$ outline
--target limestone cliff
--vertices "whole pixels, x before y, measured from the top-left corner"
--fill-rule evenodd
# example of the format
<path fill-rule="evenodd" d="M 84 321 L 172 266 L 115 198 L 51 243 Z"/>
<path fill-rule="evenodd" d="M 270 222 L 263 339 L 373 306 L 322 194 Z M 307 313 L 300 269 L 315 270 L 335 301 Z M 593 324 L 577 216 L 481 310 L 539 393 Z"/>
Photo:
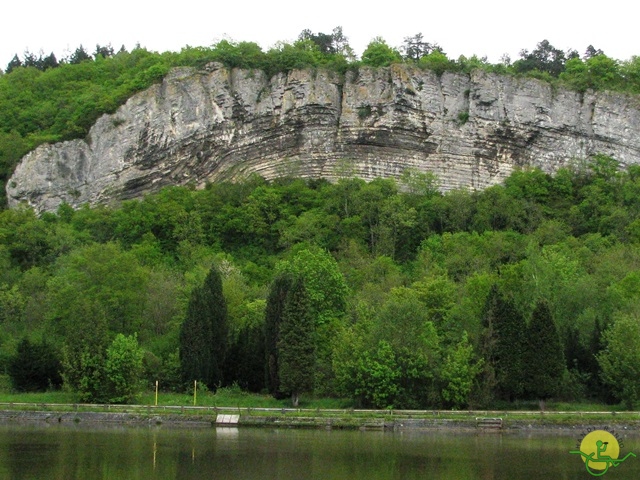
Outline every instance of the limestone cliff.
<path fill-rule="evenodd" d="M 361 68 L 344 76 L 328 71 L 295 71 L 269 78 L 261 71 L 230 70 L 214 63 L 205 71 L 182 68 L 173 70 L 161 83 L 132 97 L 113 114 L 100 117 L 86 139 L 41 146 L 24 157 L 6 186 L 10 206 L 26 201 L 39 211 L 54 210 L 63 200 L 74 206 L 138 197 L 167 185 L 203 184 L 220 179 L 237 179 L 255 172 L 269 179 L 286 174 L 334 179 L 347 173 L 367 179 L 398 176 L 407 167 L 433 172 L 440 178 L 443 190 L 459 187 L 482 188 L 502 181 L 516 167 L 530 165 L 552 172 L 576 158 L 583 159 L 597 153 L 609 154 L 624 164 L 640 163 L 640 103 L 636 97 L 599 92 L 580 93 L 555 89 L 547 83 L 475 71 L 471 75 L 446 73 L 441 76 L 405 65 L 377 69 Z"/>

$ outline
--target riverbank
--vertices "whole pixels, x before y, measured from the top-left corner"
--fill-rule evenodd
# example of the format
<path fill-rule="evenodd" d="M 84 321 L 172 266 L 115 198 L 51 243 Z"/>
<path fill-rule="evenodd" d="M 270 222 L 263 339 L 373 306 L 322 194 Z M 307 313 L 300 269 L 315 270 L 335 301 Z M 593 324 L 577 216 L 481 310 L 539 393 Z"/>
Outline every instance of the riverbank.
<path fill-rule="evenodd" d="M 522 411 L 429 411 L 326 409 L 286 409 L 258 408 L 121 405 L 51 404 L 0 404 L 0 424 L 91 425 L 162 426 L 180 428 L 245 427 L 302 428 L 376 430 L 458 430 L 482 432 L 492 432 L 526 430 L 580 431 L 590 427 L 610 426 L 620 430 L 640 432 L 640 412 L 544 412 Z"/>

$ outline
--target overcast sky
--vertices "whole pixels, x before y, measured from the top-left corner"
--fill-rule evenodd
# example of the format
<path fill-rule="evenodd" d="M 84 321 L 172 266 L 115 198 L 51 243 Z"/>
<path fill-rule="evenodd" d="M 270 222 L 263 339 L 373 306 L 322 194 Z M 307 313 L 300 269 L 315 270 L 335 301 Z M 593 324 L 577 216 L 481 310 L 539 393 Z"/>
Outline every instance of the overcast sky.
<path fill-rule="evenodd" d="M 92 54 L 96 44 L 110 44 L 117 50 L 122 44 L 130 51 L 137 43 L 153 51 L 178 51 L 185 46 L 209 46 L 222 38 L 257 42 L 266 50 L 278 41 L 293 41 L 305 27 L 315 32 L 330 33 L 335 26 L 340 26 L 358 57 L 373 37 L 382 36 L 390 46 L 400 46 L 404 38 L 422 32 L 425 41 L 439 44 L 451 59 L 477 54 L 495 64 L 505 52 L 515 61 L 521 49 L 533 50 L 538 42 L 547 38 L 554 47 L 566 50 L 573 47 L 581 54 L 591 44 L 617 60 L 627 60 L 640 53 L 634 3 L 627 0 L 611 0 L 601 3 L 567 0 L 539 0 L 531 3 L 507 0 L 392 1 L 379 3 L 342 0 L 303 1 L 297 0 L 213 0 L 205 1 L 185 0 L 170 2 L 143 0 L 113 0 L 94 2 L 83 0 L 5 1 L 0 10 L 0 66 L 3 70 L 16 52 L 22 59 L 24 51 L 53 53 L 62 59 L 81 44 Z"/>

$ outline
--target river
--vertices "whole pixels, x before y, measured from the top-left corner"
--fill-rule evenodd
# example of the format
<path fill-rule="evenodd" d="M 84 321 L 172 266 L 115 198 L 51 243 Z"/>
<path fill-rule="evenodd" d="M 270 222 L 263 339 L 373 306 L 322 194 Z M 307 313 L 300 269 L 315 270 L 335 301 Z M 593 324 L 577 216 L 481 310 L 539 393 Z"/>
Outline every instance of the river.
<path fill-rule="evenodd" d="M 216 428 L 182 429 L 163 427 L 142 427 L 28 426 L 2 425 L 0 429 L 0 478 L 14 480 L 69 479 L 218 479 L 318 479 L 408 480 L 415 479 L 591 479 L 579 455 L 570 454 L 581 432 L 544 433 L 537 432 L 471 433 L 411 430 L 391 432 L 242 428 Z M 622 479 L 640 479 L 640 455 L 609 469 L 603 478 Z M 640 454 L 640 436 L 624 439 L 623 452 L 635 451 Z"/>

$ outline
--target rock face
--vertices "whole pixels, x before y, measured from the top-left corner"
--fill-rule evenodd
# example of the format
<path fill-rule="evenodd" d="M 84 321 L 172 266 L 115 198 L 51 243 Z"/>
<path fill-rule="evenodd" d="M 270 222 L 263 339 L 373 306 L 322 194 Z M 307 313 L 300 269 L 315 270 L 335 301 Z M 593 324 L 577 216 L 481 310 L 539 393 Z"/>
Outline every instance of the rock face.
<path fill-rule="evenodd" d="M 26 201 L 38 211 L 55 210 L 62 201 L 75 206 L 139 197 L 168 185 L 203 184 L 221 179 L 239 179 L 254 172 L 268 179 L 285 175 L 334 179 L 350 174 L 366 179 L 399 176 L 406 167 L 436 173 L 444 190 L 463 187 L 480 189 L 500 182 L 519 166 L 537 166 L 550 173 L 572 161 L 601 153 L 612 156 L 624 165 L 640 163 L 640 101 L 635 97 L 599 92 L 580 93 L 556 89 L 543 82 L 475 71 L 471 75 L 448 73 L 441 75 L 404 65 L 375 69 L 361 68 L 344 76 L 328 71 L 296 71 L 267 78 L 262 71 L 230 70 L 214 63 L 205 71 L 182 68 L 173 70 L 160 84 L 134 96 L 113 114 L 100 117 L 86 139 L 41 146 L 24 157 L 6 186 L 10 206 Z"/>

